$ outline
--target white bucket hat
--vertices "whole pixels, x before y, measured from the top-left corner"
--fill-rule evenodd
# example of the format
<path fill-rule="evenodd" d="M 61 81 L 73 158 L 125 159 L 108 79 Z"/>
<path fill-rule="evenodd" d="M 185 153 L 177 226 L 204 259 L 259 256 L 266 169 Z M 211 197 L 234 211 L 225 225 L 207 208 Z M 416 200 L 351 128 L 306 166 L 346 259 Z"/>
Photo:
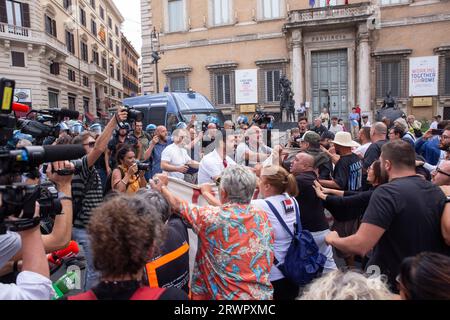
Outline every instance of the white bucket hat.
<path fill-rule="evenodd" d="M 333 143 L 341 146 L 348 147 L 358 147 L 361 145 L 360 144 L 352 140 L 351 135 L 349 132 L 345 132 L 341 131 L 336 133 L 335 138 L 332 142 Z"/>

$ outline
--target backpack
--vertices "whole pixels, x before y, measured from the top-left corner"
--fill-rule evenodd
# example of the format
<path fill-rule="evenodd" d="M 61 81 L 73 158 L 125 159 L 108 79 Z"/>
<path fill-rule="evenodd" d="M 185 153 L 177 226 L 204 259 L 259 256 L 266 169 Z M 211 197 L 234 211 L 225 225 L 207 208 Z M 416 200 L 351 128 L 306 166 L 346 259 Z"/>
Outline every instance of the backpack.
<path fill-rule="evenodd" d="M 284 263 L 279 263 L 275 257 L 274 264 L 282 273 L 285 277 L 297 285 L 303 286 L 309 283 L 315 278 L 321 276 L 324 265 L 327 259 L 324 255 L 319 252 L 319 249 L 311 233 L 307 230 L 302 229 L 300 219 L 300 212 L 298 204 L 295 198 L 291 198 L 294 202 L 296 217 L 296 222 L 294 225 L 294 235 L 290 230 L 272 203 L 266 200 L 267 204 L 274 214 L 279 222 L 292 238 L 292 240 L 285 257 Z"/>
<path fill-rule="evenodd" d="M 158 300 L 165 290 L 165 288 L 157 288 L 141 287 L 131 296 L 129 300 Z M 73 296 L 68 297 L 67 299 L 70 300 L 98 300 L 98 299 L 92 290 L 89 290 L 89 291 Z"/>

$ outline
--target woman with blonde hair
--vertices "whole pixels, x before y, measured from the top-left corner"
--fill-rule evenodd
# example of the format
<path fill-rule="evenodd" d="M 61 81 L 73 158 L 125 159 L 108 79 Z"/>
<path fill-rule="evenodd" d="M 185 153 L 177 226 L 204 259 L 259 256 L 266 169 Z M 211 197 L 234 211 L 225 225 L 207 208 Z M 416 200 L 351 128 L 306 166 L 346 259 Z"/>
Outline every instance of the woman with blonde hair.
<path fill-rule="evenodd" d="M 273 210 L 275 209 L 293 234 L 294 232 L 294 223 L 296 223 L 296 217 L 295 206 L 298 206 L 294 197 L 298 195 L 298 188 L 295 177 L 280 166 L 273 165 L 262 168 L 259 183 L 259 192 L 263 199 L 252 200 L 251 204 L 265 211 L 274 230 L 274 253 L 276 261 L 281 264 L 283 263 L 292 239 L 288 232 L 284 229 Z M 285 278 L 281 271 L 274 264 L 270 273 L 269 278 L 274 288 L 273 300 L 293 300 L 297 297 L 299 289 L 298 285 Z M 267 203 L 270 202 L 273 208 Z"/>
<path fill-rule="evenodd" d="M 359 272 L 335 270 L 317 279 L 308 286 L 299 300 L 389 300 L 398 299 L 398 296 L 390 292 L 385 280 L 380 275 L 368 276 Z"/>

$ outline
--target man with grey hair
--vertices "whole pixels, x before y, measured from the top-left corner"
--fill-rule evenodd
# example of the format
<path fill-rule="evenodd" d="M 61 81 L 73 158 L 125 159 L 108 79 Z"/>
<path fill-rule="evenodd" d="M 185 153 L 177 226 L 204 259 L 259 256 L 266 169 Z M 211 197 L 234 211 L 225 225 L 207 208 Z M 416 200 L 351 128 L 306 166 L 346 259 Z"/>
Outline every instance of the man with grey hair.
<path fill-rule="evenodd" d="M 256 187 L 256 176 L 250 169 L 243 166 L 236 165 L 227 167 L 224 171 L 221 179 L 219 195 L 222 205 L 200 207 L 182 200 L 171 193 L 167 186 L 168 180 L 166 175 L 157 175 L 156 180 L 151 182 L 152 188 L 160 191 L 169 202 L 174 210 L 192 226 L 193 230 L 199 237 L 199 246 L 196 258 L 191 288 L 192 300 L 271 300 L 273 296 L 273 288 L 269 280 L 269 275 L 273 262 L 273 231 L 266 213 L 260 209 L 250 204 Z M 211 197 L 211 191 L 209 185 L 202 188 L 202 195 L 208 200 L 207 192 Z"/>
<path fill-rule="evenodd" d="M 155 250 L 153 255 L 145 266 L 146 278 L 150 287 L 156 287 L 167 288 L 171 287 L 180 289 L 189 295 L 189 237 L 186 225 L 178 215 L 171 214 L 171 209 L 169 204 L 159 191 L 142 189 L 137 192 L 137 196 L 144 199 L 152 210 L 148 214 L 160 214 L 163 223 L 165 223 L 165 236 L 163 242 L 157 246 L 157 250 Z"/>
<path fill-rule="evenodd" d="M 229 120 L 227 120 L 224 122 L 224 126 L 223 129 L 226 130 L 234 130 L 235 128 L 234 129 L 234 125 L 233 121 Z"/>

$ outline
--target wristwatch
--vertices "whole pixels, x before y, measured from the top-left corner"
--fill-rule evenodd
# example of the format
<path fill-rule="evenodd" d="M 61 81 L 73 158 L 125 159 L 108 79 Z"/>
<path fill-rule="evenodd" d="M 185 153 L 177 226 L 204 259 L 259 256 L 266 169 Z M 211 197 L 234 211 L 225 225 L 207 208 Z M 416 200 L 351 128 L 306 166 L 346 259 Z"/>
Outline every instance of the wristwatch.
<path fill-rule="evenodd" d="M 446 196 L 446 198 L 445 203 L 449 203 L 450 201 L 450 196 Z"/>
<path fill-rule="evenodd" d="M 72 197 L 67 196 L 66 194 L 62 192 L 58 192 L 58 198 L 61 202 L 61 200 L 66 200 L 73 201 Z"/>

